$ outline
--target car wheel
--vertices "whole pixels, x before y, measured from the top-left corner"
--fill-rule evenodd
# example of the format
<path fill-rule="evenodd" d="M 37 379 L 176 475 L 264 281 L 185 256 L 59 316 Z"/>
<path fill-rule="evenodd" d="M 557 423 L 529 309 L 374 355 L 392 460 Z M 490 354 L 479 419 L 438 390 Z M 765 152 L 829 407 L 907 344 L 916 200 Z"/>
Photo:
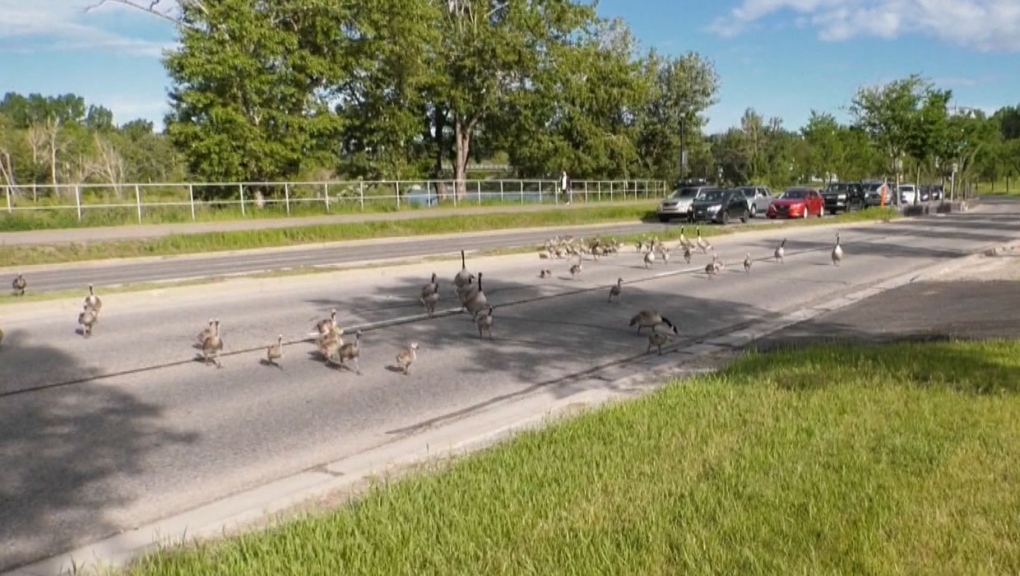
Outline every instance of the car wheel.
<path fill-rule="evenodd" d="M 668 223 L 670 220 L 671 219 L 667 216 L 660 215 L 658 218 L 661 223 Z"/>
<path fill-rule="evenodd" d="M 742 223 L 746 223 L 751 217 L 751 213 L 749 210 L 745 210 L 744 214 L 743 215 L 740 219 Z"/>
<path fill-rule="evenodd" d="M 756 212 L 757 210 L 755 205 L 750 206 L 749 215 L 750 218 L 754 218 L 756 216 Z"/>
<path fill-rule="evenodd" d="M 802 218 L 806 219 L 808 216 L 809 212 L 809 208 L 806 206 L 805 206 L 802 212 Z"/>
<path fill-rule="evenodd" d="M 824 207 L 820 207 L 817 215 L 820 219 L 824 216 L 825 211 Z M 835 209 L 832 213 L 834 216 L 836 213 Z"/>
<path fill-rule="evenodd" d="M 728 210 L 722 212 L 721 223 L 726 226 L 729 222 L 729 215 Z"/>

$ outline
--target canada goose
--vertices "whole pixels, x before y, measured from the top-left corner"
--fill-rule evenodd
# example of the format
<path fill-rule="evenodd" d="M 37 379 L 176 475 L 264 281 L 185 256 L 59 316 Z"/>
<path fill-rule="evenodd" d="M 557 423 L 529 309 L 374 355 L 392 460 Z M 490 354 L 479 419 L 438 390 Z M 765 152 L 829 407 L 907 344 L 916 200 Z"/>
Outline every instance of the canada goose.
<path fill-rule="evenodd" d="M 12 282 L 12 287 L 15 296 L 23 296 L 27 287 L 27 282 L 24 278 L 22 274 L 18 274 L 16 278 Z"/>
<path fill-rule="evenodd" d="M 679 334 L 678 328 L 672 322 L 655 311 L 649 310 L 643 310 L 631 318 L 629 326 L 637 326 L 637 332 L 640 333 L 643 328 L 654 328 L 662 324 L 667 325 L 672 333 Z"/>
<path fill-rule="evenodd" d="M 488 304 L 487 299 L 482 286 L 482 274 L 480 271 L 477 276 L 477 290 L 472 293 L 465 299 L 464 306 L 468 313 L 473 316 L 480 311 L 485 309 Z"/>
<path fill-rule="evenodd" d="M 835 266 L 838 266 L 841 261 L 843 257 L 843 251 L 841 247 L 840 240 L 840 235 L 838 232 L 836 235 L 836 241 L 835 245 L 832 250 L 831 257 L 832 261 Z"/>
<path fill-rule="evenodd" d="M 650 248 L 649 250 L 645 252 L 643 259 L 645 268 L 649 268 L 652 263 L 653 263 L 655 259 L 655 255 L 654 251 Z"/>
<path fill-rule="evenodd" d="M 426 308 L 429 317 L 432 317 L 434 314 L 436 306 L 440 298 L 438 291 L 431 293 L 427 295 L 423 295 L 420 299 L 420 303 Z"/>
<path fill-rule="evenodd" d="M 692 258 L 691 247 L 688 245 L 684 247 L 683 258 L 684 256 L 685 263 L 689 264 L 690 263 Z"/>
<path fill-rule="evenodd" d="M 359 362 L 360 352 L 360 338 L 362 334 L 361 330 L 355 331 L 355 337 L 353 342 L 343 344 L 339 349 L 337 355 L 339 359 L 339 365 L 346 368 L 345 361 L 350 359 L 354 364 L 355 371 L 357 375 L 361 375 Z"/>
<path fill-rule="evenodd" d="M 670 250 L 663 244 L 660 244 L 659 249 L 659 254 L 661 258 L 664 265 L 668 264 Z"/>
<path fill-rule="evenodd" d="M 708 250 L 714 250 L 713 246 L 706 240 L 702 237 L 701 232 L 701 228 L 699 225 L 696 229 L 697 235 L 696 240 L 696 244 L 698 248 L 702 250 L 703 253 L 707 253 Z"/>
<path fill-rule="evenodd" d="M 582 262 L 582 258 L 579 254 L 578 262 L 570 267 L 569 271 L 571 275 L 572 279 L 576 279 L 577 275 L 581 273 L 583 269 Z"/>
<path fill-rule="evenodd" d="M 279 368 L 283 367 L 277 362 L 283 358 L 283 348 L 282 344 L 283 336 L 281 333 L 278 337 L 277 342 L 267 347 L 267 359 L 268 363 Z"/>
<path fill-rule="evenodd" d="M 462 263 L 462 268 L 455 276 L 453 282 L 457 287 L 461 287 L 468 283 L 473 276 L 466 268 L 465 250 L 461 250 L 460 252 Z"/>
<path fill-rule="evenodd" d="M 206 337 L 202 344 L 202 349 L 203 359 L 207 365 L 211 358 L 218 369 L 222 367 L 219 359 L 219 355 L 223 348 L 223 342 L 220 336 L 220 324 L 218 320 L 214 326 L 213 333 Z"/>
<path fill-rule="evenodd" d="M 483 331 L 488 334 L 490 339 L 492 338 L 491 329 L 494 320 L 493 315 L 493 308 L 490 304 L 485 313 L 480 312 L 476 314 L 475 319 L 480 338 L 483 338 Z"/>
<path fill-rule="evenodd" d="M 745 272 L 749 272 L 751 269 L 753 262 L 749 253 L 746 253 L 746 255 L 743 264 L 745 271 Z"/>
<path fill-rule="evenodd" d="M 424 285 L 421 290 L 421 298 L 423 299 L 431 295 L 431 294 L 438 293 L 439 287 L 437 281 L 437 277 L 436 273 L 432 273 L 430 283 Z"/>
<path fill-rule="evenodd" d="M 540 271 L 539 277 L 544 279 L 552 276 L 552 273 L 550 269 L 544 269 Z"/>
<path fill-rule="evenodd" d="M 82 334 L 85 338 L 89 338 L 91 335 L 92 329 L 97 320 L 97 316 L 94 310 L 86 304 L 79 315 L 78 322 L 82 327 Z"/>
<path fill-rule="evenodd" d="M 721 268 L 718 263 L 718 256 L 714 254 L 712 262 L 711 262 L 705 266 L 705 271 L 709 278 L 712 279 L 718 273 Z"/>
<path fill-rule="evenodd" d="M 214 333 L 216 321 L 218 320 L 210 318 L 208 322 L 208 326 L 201 332 L 197 336 L 197 341 L 200 345 L 208 337 Z"/>
<path fill-rule="evenodd" d="M 784 263 L 785 259 L 785 245 L 788 239 L 784 238 L 778 247 L 774 250 L 774 258 L 777 263 Z"/>
<path fill-rule="evenodd" d="M 683 248 L 688 248 L 690 244 L 684 233 L 684 225 L 681 225 L 679 232 L 679 242 L 678 247 Z"/>
<path fill-rule="evenodd" d="M 651 352 L 652 348 L 654 347 L 658 349 L 658 355 L 662 355 L 662 346 L 672 341 L 672 336 L 667 333 L 659 333 L 653 328 L 652 332 L 649 333 L 648 338 L 649 344 L 646 353 Z"/>
<path fill-rule="evenodd" d="M 94 291 L 93 284 L 90 283 L 88 286 L 89 294 L 85 297 L 84 301 L 84 305 L 91 307 L 95 312 L 98 317 L 102 307 L 102 302 L 100 298 L 96 295 Z"/>
<path fill-rule="evenodd" d="M 620 296 L 622 292 L 622 286 L 623 280 L 622 278 L 618 278 L 617 284 L 611 287 L 609 293 L 608 301 L 611 302 L 615 299 L 618 301 Z"/>
<path fill-rule="evenodd" d="M 416 359 L 416 352 L 419 346 L 417 342 L 412 343 L 406 348 L 400 351 L 396 356 L 397 367 L 401 370 L 404 375 L 408 375 L 410 366 Z"/>

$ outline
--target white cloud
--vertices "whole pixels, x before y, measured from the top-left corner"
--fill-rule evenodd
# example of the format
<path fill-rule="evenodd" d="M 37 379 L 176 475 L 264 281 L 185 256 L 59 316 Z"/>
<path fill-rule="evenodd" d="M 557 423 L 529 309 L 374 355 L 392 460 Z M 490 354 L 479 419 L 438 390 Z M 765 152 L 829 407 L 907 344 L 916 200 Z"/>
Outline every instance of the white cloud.
<path fill-rule="evenodd" d="M 0 12 L 3 16 L 4 26 L 0 28 L 0 40 L 6 40 L 7 49 L 18 52 L 93 50 L 97 49 L 142 56 L 159 57 L 164 48 L 171 47 L 173 43 L 114 31 L 113 25 L 129 12 L 141 12 L 114 2 L 108 2 L 86 13 L 86 8 L 96 5 L 99 0 L 0 0 Z M 162 4 L 176 4 L 176 0 L 163 0 Z"/>
<path fill-rule="evenodd" d="M 868 36 L 889 39 L 911 33 L 927 34 L 948 42 L 982 51 L 1020 52 L 1020 1 L 1016 0 L 743 0 L 739 6 L 713 22 L 709 29 L 726 38 L 738 35 L 766 17 L 792 11 L 797 27 L 817 30 L 818 38 L 827 41 L 841 41 L 856 37 Z"/>

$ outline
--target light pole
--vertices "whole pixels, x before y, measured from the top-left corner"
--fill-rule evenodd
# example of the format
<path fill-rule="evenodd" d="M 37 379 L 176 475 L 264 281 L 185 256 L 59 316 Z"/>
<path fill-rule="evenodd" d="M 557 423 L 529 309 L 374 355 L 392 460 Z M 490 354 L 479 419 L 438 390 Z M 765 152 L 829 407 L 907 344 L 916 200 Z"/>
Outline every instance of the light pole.
<path fill-rule="evenodd" d="M 894 167 L 896 174 L 896 184 L 894 192 L 895 205 L 899 206 L 901 203 L 900 187 L 903 162 L 901 157 L 897 157 L 894 162 Z"/>

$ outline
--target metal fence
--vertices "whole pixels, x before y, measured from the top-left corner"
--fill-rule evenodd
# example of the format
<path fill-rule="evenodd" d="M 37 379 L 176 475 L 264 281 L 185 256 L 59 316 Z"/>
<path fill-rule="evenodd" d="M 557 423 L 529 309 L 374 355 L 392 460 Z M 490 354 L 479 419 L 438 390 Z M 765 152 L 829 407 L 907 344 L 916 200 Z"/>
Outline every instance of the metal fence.
<path fill-rule="evenodd" d="M 163 183 L 28 185 L 6 186 L 6 213 L 11 216 L 68 219 L 101 223 L 105 221 L 170 222 L 226 217 L 300 216 L 365 212 L 389 212 L 407 209 L 518 204 L 522 205 L 609 202 L 661 198 L 669 191 L 664 180 L 573 181 L 569 196 L 561 193 L 558 180 L 484 180 L 459 182 L 429 180 L 401 181 L 254 182 L 214 183 Z"/>

